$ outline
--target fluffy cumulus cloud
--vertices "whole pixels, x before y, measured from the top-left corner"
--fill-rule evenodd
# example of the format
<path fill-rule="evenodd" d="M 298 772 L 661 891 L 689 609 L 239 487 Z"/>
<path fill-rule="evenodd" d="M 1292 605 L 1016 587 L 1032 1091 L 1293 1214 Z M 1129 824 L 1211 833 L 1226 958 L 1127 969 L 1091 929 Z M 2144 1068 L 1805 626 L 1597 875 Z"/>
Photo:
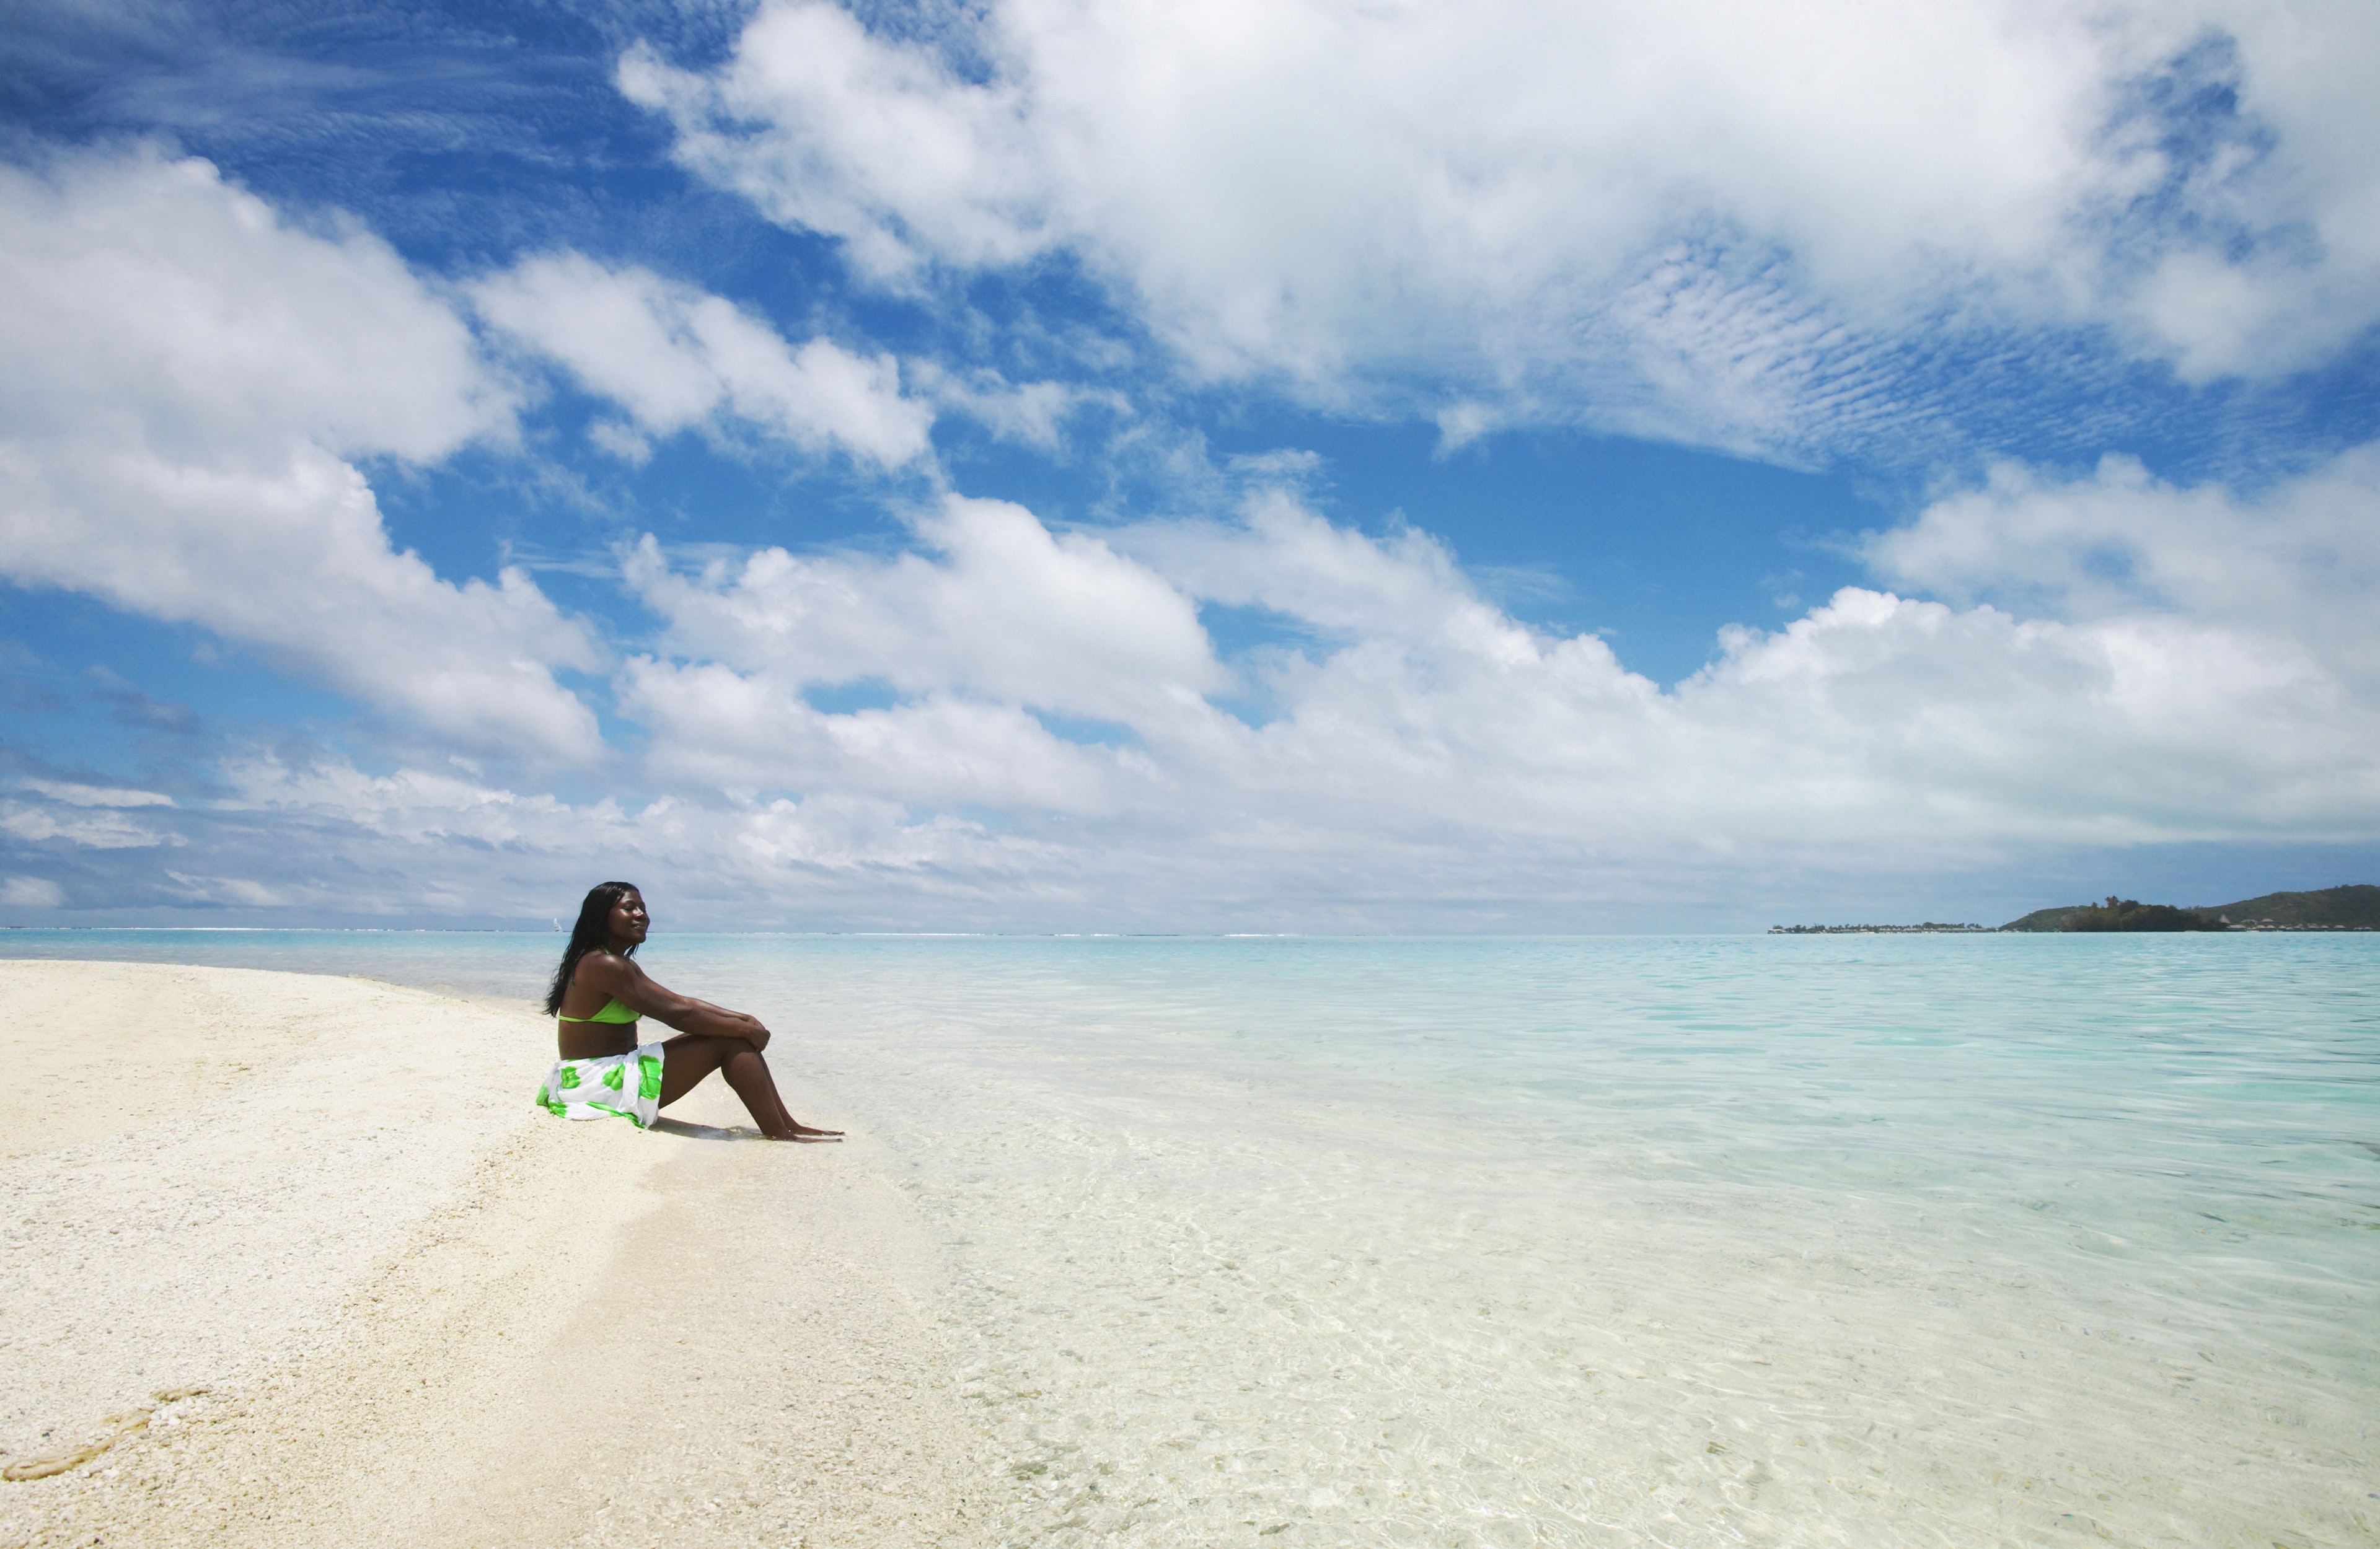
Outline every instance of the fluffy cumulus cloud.
<path fill-rule="evenodd" d="M 2216 623 L 2262 636 L 2297 641 L 2362 692 L 2380 689 L 2380 636 L 2371 625 L 2380 597 L 2380 447 L 2366 446 L 2248 497 L 2218 484 L 2181 489 L 2154 478 L 2133 459 L 2111 455 L 2087 478 L 2054 481 L 2019 465 L 2000 465 L 1982 488 L 1939 500 L 1911 524 L 1870 539 L 1867 559 L 1888 580 L 1955 599 L 1991 598 L 2022 609 L 2075 620 L 2144 614 Z"/>
<path fill-rule="evenodd" d="M 370 776 L 341 761 L 243 755 L 222 777 L 233 794 L 201 813 L 145 805 L 146 793 L 29 783 L 6 814 L 10 834 L 86 853 L 176 843 L 193 822 L 210 825 L 212 871 L 176 866 L 183 898 L 237 903 L 236 881 L 307 905 L 310 886 L 240 835 L 261 824 L 366 871 L 460 864 L 463 891 L 529 909 L 591 863 L 648 877 L 698 916 L 759 923 L 1064 927 L 1134 920 L 1230 929 L 1537 922 L 1652 877 L 1925 871 L 2066 847 L 2228 840 L 2368 840 L 2380 832 L 2380 710 L 2348 657 L 2252 605 L 2191 617 L 2143 592 L 2072 597 L 2051 616 L 1852 587 L 1779 631 L 1730 630 L 1708 669 L 1669 690 L 1623 670 L 1598 638 L 1537 632 L 1499 610 L 1427 535 L 1365 536 L 1271 490 L 1229 519 L 1061 534 L 1016 506 L 954 499 L 917 520 L 915 547 L 892 556 L 758 552 L 681 570 L 650 539 L 625 556 L 628 581 L 666 623 L 662 649 L 622 669 L 617 707 L 648 733 L 640 795 L 578 804 L 419 768 Z M 1898 539 L 1911 547 L 1977 509 L 2022 523 L 2025 500 L 2180 499 L 2111 470 L 2107 484 L 1994 488 L 1946 501 Z M 1274 643 L 1219 661 L 1198 611 L 1218 606 L 1275 620 Z M 2154 575 L 2202 539 L 2151 514 L 2125 527 Z M 2267 497 L 2278 511 L 2314 506 L 2357 463 Z M 837 708 L 830 692 L 871 684 L 875 703 Z M 2054 553 L 2027 578 L 2056 586 L 2063 560 Z"/>
<path fill-rule="evenodd" d="M 632 579 L 668 623 L 675 654 L 631 664 L 622 704 L 654 730 L 658 763 L 756 812 L 776 799 L 898 800 L 918 813 L 991 808 L 1081 872 L 1148 899 L 1203 887 L 1257 891 L 1262 877 L 1324 859 L 1357 890 L 1393 890 L 1416 865 L 1456 894 L 1491 889 L 1516 865 L 1643 864 L 1694 854 L 1783 865 L 1881 845 L 1898 865 L 1944 864 L 1996 846 L 2368 835 L 2380 829 L 2380 781 L 2367 754 L 2380 730 L 2371 698 L 2319 641 L 2260 617 L 2189 617 L 2137 599 L 2049 619 L 1852 587 L 1779 632 L 1730 631 L 1712 666 L 1670 692 L 1622 669 L 1599 639 L 1532 631 L 1488 601 L 1426 534 L 1377 539 L 1337 526 L 1276 491 L 1227 522 L 1148 524 L 1090 537 L 1052 534 L 1018 507 L 957 501 L 919 526 L 920 550 L 888 558 L 798 557 L 776 550 L 681 575 L 650 540 L 628 559 Z M 1214 605 L 1257 611 L 1281 623 L 1281 643 L 1219 664 L 1194 610 Z M 885 705 L 821 709 L 804 690 L 862 680 L 886 686 Z M 904 828 L 892 853 L 910 858 L 924 838 Z M 981 839 L 969 819 L 941 837 Z M 1098 718 L 1101 734 L 1055 717 Z"/>
<path fill-rule="evenodd" d="M 775 671 L 798 684 L 834 684 L 880 678 L 906 693 L 961 690 L 1074 715 L 1127 720 L 1137 707 L 1174 704 L 1225 683 L 1191 602 L 1167 582 L 1093 534 L 1053 534 L 1029 511 L 1014 503 L 953 496 L 913 524 L 919 548 L 890 558 L 799 558 L 781 550 L 760 551 L 738 567 L 715 566 L 697 582 L 673 575 L 649 539 L 630 559 L 628 572 L 649 606 L 664 614 L 675 648 L 737 666 Z"/>
<path fill-rule="evenodd" d="M 2366 81 L 2380 65 L 2380 38 L 2354 6 L 2234 0 L 2066 6 L 2011 0 L 1775 6 L 1706 0 L 1654 7 L 1496 0 L 1437 6 L 1244 0 L 1198 6 L 996 0 L 969 32 L 925 40 L 874 31 L 827 0 L 767 0 L 718 67 L 681 70 L 640 48 L 621 63 L 623 90 L 674 123 L 682 160 L 786 224 L 842 238 L 856 271 L 894 287 L 1068 251 L 1106 278 L 1197 371 L 1280 376 L 1331 399 L 1412 379 L 1454 411 L 1589 417 L 1610 426 L 1742 445 L 1786 445 L 1908 418 L 1911 361 L 1893 341 L 1908 323 L 2098 329 L 2198 380 L 2314 365 L 2380 314 L 2380 179 L 2367 152 L 2380 124 Z"/>
<path fill-rule="evenodd" d="M 910 704 L 835 713 L 821 712 L 791 685 L 769 673 L 742 673 L 715 663 L 675 664 L 645 660 L 631 663 L 623 688 L 623 708 L 649 727 L 658 744 L 653 767 L 665 775 L 730 792 L 825 790 L 933 808 L 965 805 L 1003 809 L 1098 811 L 1111 808 L 1109 760 L 1057 738 L 1022 708 L 936 696 Z"/>
<path fill-rule="evenodd" d="M 650 537 L 629 558 L 628 575 L 649 607 L 667 620 L 672 659 L 633 663 L 623 703 L 655 730 L 659 759 L 670 768 L 709 773 L 747 789 L 833 787 L 922 803 L 1111 811 L 1122 771 L 1152 772 L 1137 753 L 1079 744 L 1053 732 L 1040 715 L 1126 727 L 1212 714 L 1202 696 L 1228 684 L 1188 597 L 1093 536 L 1051 534 L 1032 514 L 1012 503 L 953 497 L 914 524 L 920 549 L 891 557 L 803 557 L 771 549 L 690 578 L 674 573 Z M 837 714 L 818 709 L 806 694 L 852 684 L 881 684 L 902 702 Z"/>
<path fill-rule="evenodd" d="M 212 164 L 137 151 L 59 157 L 38 170 L 0 167 L 0 216 L 10 235 L 0 253 L 0 351 L 12 364 L 0 378 L 0 575 L 18 585 L 72 588 L 138 614 L 199 625 L 266 653 L 361 699 L 471 744 L 581 757 L 597 746 L 593 715 L 553 677 L 555 668 L 600 665 L 594 641 L 517 570 L 456 586 L 392 544 L 358 458 L 435 461 L 475 439 L 510 433 L 511 401 L 478 357 L 465 324 L 377 238 L 340 222 L 308 230 L 223 180 Z"/>
<path fill-rule="evenodd" d="M 661 436 L 735 419 L 781 442 L 813 451 L 833 448 L 881 467 L 898 467 L 928 454 L 931 406 L 901 395 L 898 367 L 890 355 L 862 357 L 822 338 L 792 346 L 765 322 L 720 297 L 635 267 L 610 270 L 575 253 L 533 259 L 475 284 L 472 295 L 482 317 L 516 340 L 562 365 L 584 389 L 619 404 L 639 431 Z M 635 455 L 641 440 L 614 442 Z"/>
<path fill-rule="evenodd" d="M 2069 624 L 1852 588 L 1779 633 L 1731 630 L 1715 664 L 1670 693 L 1622 671 L 1597 638 L 1550 638 L 1523 627 L 1482 599 L 1425 537 L 1383 543 L 1335 528 L 1276 495 L 1232 529 L 1156 529 L 1143 542 L 1200 595 L 1296 619 L 1330 645 L 1285 654 L 1264 673 L 1282 715 L 1252 735 L 1269 795 L 1296 795 L 1306 812 L 1392 810 L 1399 825 L 1475 825 L 1606 849 L 1836 845 L 1867 840 L 1904 846 L 2216 836 L 2301 823 L 2330 831 L 2368 828 L 2376 811 L 2365 748 L 2378 727 L 2318 657 L 2290 638 L 2168 618 L 2120 616 Z"/>

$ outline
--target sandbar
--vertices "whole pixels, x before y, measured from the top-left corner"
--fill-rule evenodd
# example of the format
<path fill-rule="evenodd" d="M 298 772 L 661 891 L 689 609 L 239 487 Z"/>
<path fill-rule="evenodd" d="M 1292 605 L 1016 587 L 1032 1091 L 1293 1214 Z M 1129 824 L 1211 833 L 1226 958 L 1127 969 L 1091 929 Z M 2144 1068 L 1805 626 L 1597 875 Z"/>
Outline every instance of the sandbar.
<path fill-rule="evenodd" d="M 469 1001 L 353 978 L 121 963 L 7 962 L 0 984 L 18 1015 L 0 1054 L 30 1074 L 37 1109 L 0 1162 L 0 1542 L 11 1544 L 962 1544 L 981 1536 L 994 1485 L 954 1381 L 939 1292 L 940 1254 L 865 1132 L 838 1147 L 763 1143 L 716 1081 L 675 1106 L 657 1131 L 552 1119 L 528 1100 L 552 1049 L 552 1025 L 528 1008 Z"/>

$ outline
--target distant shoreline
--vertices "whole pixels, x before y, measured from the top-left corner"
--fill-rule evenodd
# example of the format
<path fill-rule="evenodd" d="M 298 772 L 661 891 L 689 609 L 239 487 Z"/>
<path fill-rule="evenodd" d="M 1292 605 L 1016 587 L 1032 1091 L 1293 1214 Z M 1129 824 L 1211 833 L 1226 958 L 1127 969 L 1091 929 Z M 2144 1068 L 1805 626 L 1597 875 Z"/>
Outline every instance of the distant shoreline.
<path fill-rule="evenodd" d="M 1767 932 L 1771 935 L 1901 934 L 1961 934 L 1992 933 L 2003 927 L 1988 927 L 1976 924 L 1947 924 L 1928 922 L 1915 925 L 1771 926 Z"/>
<path fill-rule="evenodd" d="M 2366 932 L 2380 930 L 2380 885 L 2358 884 L 2309 891 L 2276 892 L 2213 906 L 2145 905 L 2110 894 L 2104 902 L 2041 908 L 1997 927 L 1933 922 L 1911 925 L 1771 926 L 1769 935 L 1998 933 L 2284 932 Z"/>
<path fill-rule="evenodd" d="M 1767 930 L 1767 935 L 1995 934 L 2083 934 L 2070 932 L 2021 929 L 2012 926 L 1950 925 L 1923 924 L 1908 925 L 1774 926 Z M 2380 928 L 2371 925 L 2338 925 L 2318 924 L 2288 925 L 2261 922 L 2244 924 L 2237 923 L 2216 925 L 2191 934 L 2260 933 L 2371 933 Z"/>

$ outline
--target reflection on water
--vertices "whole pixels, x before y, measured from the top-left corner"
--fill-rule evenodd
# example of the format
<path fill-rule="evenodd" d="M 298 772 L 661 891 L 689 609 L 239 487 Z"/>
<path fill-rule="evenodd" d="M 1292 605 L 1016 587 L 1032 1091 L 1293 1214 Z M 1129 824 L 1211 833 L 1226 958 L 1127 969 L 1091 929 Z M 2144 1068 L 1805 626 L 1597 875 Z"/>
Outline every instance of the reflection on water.
<path fill-rule="evenodd" d="M 1002 1538 L 1038 1543 L 1607 1543 L 2077 1542 L 2322 1544 L 2380 1541 L 2380 941 L 2325 937 L 1991 937 L 1441 941 L 657 938 L 644 958 L 664 982 L 766 1016 L 797 1109 L 861 1130 L 945 1242 L 964 1379 L 1014 1473 Z M 526 998 L 541 989 L 558 938 L 143 936 L 176 959 L 358 973 Z M 83 931 L 40 937 L 88 955 L 134 955 Z"/>

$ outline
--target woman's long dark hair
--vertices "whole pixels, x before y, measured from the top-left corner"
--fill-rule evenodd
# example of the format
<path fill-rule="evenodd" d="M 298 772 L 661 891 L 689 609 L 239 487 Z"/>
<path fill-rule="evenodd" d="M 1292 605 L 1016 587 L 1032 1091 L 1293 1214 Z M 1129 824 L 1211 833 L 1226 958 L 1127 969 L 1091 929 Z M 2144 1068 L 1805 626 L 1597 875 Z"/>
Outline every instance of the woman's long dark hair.
<path fill-rule="evenodd" d="M 634 884 L 608 880 L 596 886 L 587 894 L 545 1002 L 545 1012 L 556 1016 L 579 961 L 590 951 L 609 949 L 609 915 L 621 898 L 631 892 L 641 893 Z M 633 955 L 633 945 L 625 955 Z"/>

